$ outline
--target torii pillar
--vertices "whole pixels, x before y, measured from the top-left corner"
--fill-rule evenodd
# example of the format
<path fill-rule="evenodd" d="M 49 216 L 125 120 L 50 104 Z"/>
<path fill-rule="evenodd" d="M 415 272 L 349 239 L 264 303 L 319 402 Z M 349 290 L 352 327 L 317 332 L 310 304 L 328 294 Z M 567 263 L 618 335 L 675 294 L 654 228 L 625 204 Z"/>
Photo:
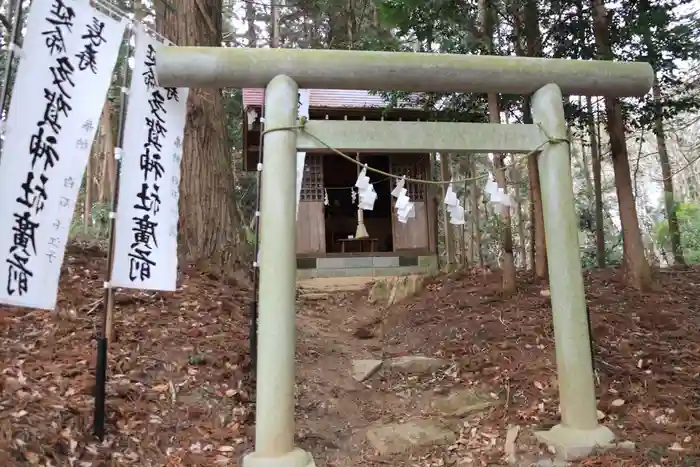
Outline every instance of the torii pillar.
<path fill-rule="evenodd" d="M 361 149 L 352 144 L 366 145 L 373 133 L 377 146 L 411 148 L 418 150 L 474 151 L 534 149 L 534 141 L 544 138 L 567 138 L 562 95 L 608 96 L 619 97 L 644 95 L 651 87 L 654 75 L 649 64 L 533 58 L 413 53 L 323 50 L 218 48 L 208 47 L 164 47 L 158 50 L 157 77 L 161 86 L 208 88 L 266 88 L 263 176 L 262 181 L 259 337 L 255 452 L 243 458 L 243 467 L 313 467 L 312 455 L 294 446 L 296 234 L 295 209 L 296 151 L 315 149 L 296 129 L 297 89 L 369 89 L 389 91 L 415 91 L 532 94 L 533 125 L 481 125 L 485 133 L 471 124 L 439 124 L 424 122 L 398 127 L 392 135 L 384 130 L 397 122 L 348 122 L 342 127 L 333 122 L 307 122 L 307 127 L 326 131 L 340 150 Z M 584 457 L 597 446 L 607 445 L 615 438 L 609 429 L 598 424 L 584 289 L 579 253 L 568 144 L 560 142 L 543 147 L 538 159 L 542 189 L 562 422 L 551 430 L 537 434 L 540 440 L 555 447 L 562 458 Z M 361 134 L 357 124 L 363 124 L 376 131 Z"/>

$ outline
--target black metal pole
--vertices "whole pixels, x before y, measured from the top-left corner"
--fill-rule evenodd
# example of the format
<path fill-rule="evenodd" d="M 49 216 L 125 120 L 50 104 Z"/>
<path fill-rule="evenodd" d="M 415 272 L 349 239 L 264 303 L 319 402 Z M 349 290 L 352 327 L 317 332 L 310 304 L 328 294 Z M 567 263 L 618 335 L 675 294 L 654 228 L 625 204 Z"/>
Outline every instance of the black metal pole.
<path fill-rule="evenodd" d="M 3 75 L 2 87 L 0 89 L 0 121 L 6 122 L 6 108 L 9 92 L 15 54 L 15 47 L 18 47 L 21 36 L 21 22 L 23 10 L 23 0 L 14 0 L 10 6 L 12 17 L 12 25 L 9 38 L 10 42 L 7 45 L 8 49 L 6 55 L 5 69 Z M 0 159 L 2 156 L 2 151 L 4 143 L 3 138 L 0 138 Z M 13 8 L 13 4 L 17 5 Z"/>
<path fill-rule="evenodd" d="M 102 321 L 100 328 L 100 333 L 97 339 L 97 351 L 94 417 L 93 429 L 96 437 L 103 441 L 105 435 L 106 403 L 106 389 L 108 358 L 108 341 L 111 328 L 111 318 L 114 307 L 114 290 L 110 285 L 113 263 L 115 228 L 114 215 L 110 216 L 109 243 L 107 262 L 106 283 Z M 128 64 L 132 50 L 131 41 L 131 27 L 129 26 L 125 35 L 125 54 L 122 66 L 122 77 L 120 89 L 120 96 L 119 123 L 117 134 L 117 147 L 114 154 L 116 169 L 110 212 L 116 213 L 118 205 L 119 186 L 121 171 L 121 158 L 117 156 L 117 148 L 121 149 L 124 141 L 124 127 L 128 102 L 127 88 L 131 73 Z"/>
<path fill-rule="evenodd" d="M 589 334 L 589 341 L 591 357 L 592 368 L 594 375 L 596 372 L 596 364 L 595 360 L 596 356 L 596 346 L 592 326 L 590 310 L 588 306 L 586 305 L 587 322 Z"/>
<path fill-rule="evenodd" d="M 105 431 L 106 405 L 106 382 L 108 346 L 107 339 L 103 333 L 97 340 L 96 374 L 94 415 L 93 430 L 95 436 L 101 441 L 104 439 Z"/>

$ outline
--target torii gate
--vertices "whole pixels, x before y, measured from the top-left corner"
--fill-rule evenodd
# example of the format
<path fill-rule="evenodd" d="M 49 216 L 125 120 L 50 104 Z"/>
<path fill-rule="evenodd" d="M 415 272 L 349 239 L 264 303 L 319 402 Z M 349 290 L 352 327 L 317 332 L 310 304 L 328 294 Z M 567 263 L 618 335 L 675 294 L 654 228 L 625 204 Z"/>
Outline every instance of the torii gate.
<path fill-rule="evenodd" d="M 538 435 L 540 440 L 555 447 L 564 458 L 584 457 L 596 447 L 611 443 L 615 435 L 606 427 L 598 425 L 583 279 L 581 269 L 563 95 L 643 96 L 651 87 L 654 75 L 651 65 L 642 63 L 442 54 L 325 50 L 218 48 L 208 47 L 163 47 L 158 51 L 157 76 L 161 87 L 226 88 L 265 87 L 264 175 L 262 179 L 259 338 L 255 452 L 243 458 L 243 467 L 313 467 L 312 455 L 294 446 L 296 235 L 295 221 L 296 152 L 323 149 L 319 142 L 296 128 L 298 87 L 307 88 L 532 94 L 533 125 L 403 122 L 308 121 L 304 129 L 340 151 L 357 152 L 369 150 L 439 152 L 529 152 L 542 147 L 538 159 L 543 201 L 562 423 Z"/>

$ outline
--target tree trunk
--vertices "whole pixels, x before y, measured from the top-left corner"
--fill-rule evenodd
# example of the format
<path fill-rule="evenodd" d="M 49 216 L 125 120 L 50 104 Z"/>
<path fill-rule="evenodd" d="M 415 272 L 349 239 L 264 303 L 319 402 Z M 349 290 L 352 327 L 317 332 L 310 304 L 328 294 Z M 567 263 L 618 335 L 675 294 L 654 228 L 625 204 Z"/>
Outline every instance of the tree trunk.
<path fill-rule="evenodd" d="M 665 207 L 669 230 L 673 258 L 676 265 L 685 265 L 681 243 L 681 235 L 675 205 L 673 181 L 672 172 L 666 142 L 666 138 L 663 120 L 661 97 L 661 91 L 658 83 L 655 79 L 652 90 L 655 107 L 655 114 L 654 131 L 656 138 L 663 179 Z"/>
<path fill-rule="evenodd" d="M 523 204 L 521 194 L 521 186 L 522 178 L 519 166 L 513 166 L 511 170 L 513 182 L 515 186 L 513 198 L 515 198 L 516 206 L 516 219 L 519 241 L 518 254 L 521 268 L 526 269 L 527 265 L 527 251 L 525 237 L 525 220 L 523 214 Z"/>
<path fill-rule="evenodd" d="M 196 262 L 203 262 L 227 272 L 233 272 L 237 258 L 237 217 L 236 212 L 234 175 L 228 138 L 222 92 L 218 90 L 189 89 L 188 114 L 183 145 L 180 208 L 180 229 L 179 242 L 184 256 Z M 180 46 L 220 46 L 222 30 L 222 9 L 221 0 L 170 0 L 173 10 L 167 13 L 164 21 L 157 25 L 159 32 Z"/>
<path fill-rule="evenodd" d="M 516 290 L 516 271 L 514 262 L 510 206 L 501 205 L 499 209 L 500 213 L 499 222 L 501 226 L 501 236 L 503 257 L 502 270 L 503 268 L 502 285 L 504 291 L 511 292 Z M 506 174 L 504 168 L 504 157 L 501 153 L 494 156 L 495 177 L 500 188 L 507 192 Z M 497 108 L 498 104 L 496 99 L 495 104 L 490 103 L 489 107 L 493 106 Z M 491 123 L 496 123 L 500 120 L 492 119 L 490 118 Z M 490 117 L 493 111 L 489 111 Z M 497 95 L 492 96 L 497 99 Z"/>
<path fill-rule="evenodd" d="M 271 1 L 271 9 L 270 21 L 271 25 L 270 44 L 271 48 L 280 48 L 280 39 L 279 16 L 279 3 L 275 0 Z"/>
<path fill-rule="evenodd" d="M 483 263 L 482 267 L 484 266 L 492 269 L 496 267 L 498 258 L 496 258 L 496 264 L 494 264 L 494 259 L 491 253 L 490 248 L 486 248 L 486 251 L 482 247 L 481 252 L 483 256 Z M 491 210 L 491 206 L 487 201 L 486 197 L 482 196 L 481 199 L 482 206 L 484 219 L 483 225 L 489 225 L 490 217 L 492 213 Z"/>
<path fill-rule="evenodd" d="M 529 267 L 535 271 L 537 262 L 536 255 L 536 225 L 535 203 L 533 202 L 534 196 L 532 183 L 528 181 L 528 211 L 529 225 L 528 223 L 529 245 L 528 255 L 529 261 Z"/>
<path fill-rule="evenodd" d="M 100 182 L 98 196 L 99 203 L 103 205 L 109 204 L 112 198 L 114 181 L 116 174 L 116 165 L 114 157 L 114 144 L 112 122 L 111 114 L 112 110 L 111 102 L 107 100 L 104 105 L 98 128 L 96 145 L 97 147 L 97 154 L 100 161 L 98 165 L 100 168 Z"/>
<path fill-rule="evenodd" d="M 447 272 L 453 272 L 456 266 L 455 251 L 454 227 L 449 221 L 449 215 L 447 211 L 447 205 L 443 203 L 443 219 L 445 238 L 446 266 Z M 440 164 L 441 180 L 445 181 L 451 179 L 450 155 L 447 153 L 442 153 L 440 159 Z M 444 200 L 446 193 L 447 185 L 442 184 L 442 194 Z"/>
<path fill-rule="evenodd" d="M 587 115 L 587 122 L 591 145 L 591 152 L 594 192 L 595 231 L 596 233 L 596 255 L 598 268 L 606 268 L 606 256 L 602 190 L 602 179 L 600 151 L 600 142 L 597 135 L 595 119 L 591 98 L 589 95 L 586 99 Z"/>
<path fill-rule="evenodd" d="M 583 133 L 579 139 L 581 151 L 581 161 L 584 179 L 589 211 L 593 211 L 594 201 L 594 191 L 591 179 L 590 167 L 587 154 L 585 133 Z M 582 108 L 583 98 L 579 96 L 579 107 Z"/>
<path fill-rule="evenodd" d="M 516 273 L 513 254 L 512 232 L 510 210 L 509 206 L 501 205 L 499 221 L 500 226 L 503 257 L 502 262 L 502 286 L 504 291 L 511 292 L 516 290 Z M 483 37 L 488 53 L 493 55 L 494 51 L 493 38 L 495 31 L 497 14 L 491 0 L 481 0 L 482 25 Z M 497 153 L 494 157 L 494 168 L 495 176 L 498 186 L 507 193 L 506 174 L 504 168 L 504 155 Z M 488 106 L 489 122 L 494 123 L 500 123 L 500 108 L 497 94 L 488 94 Z"/>
<path fill-rule="evenodd" d="M 530 155 L 527 160 L 528 174 L 529 179 L 532 210 L 532 222 L 534 237 L 533 245 L 534 253 L 534 266 L 536 278 L 544 279 L 548 279 L 548 262 L 546 242 L 544 227 L 544 212 L 542 202 L 542 196 L 538 163 L 537 159 L 540 155 Z M 529 118 L 529 123 L 533 123 L 530 111 L 530 98 L 526 99 L 526 106 L 527 110 L 524 115 Z M 528 119 L 524 122 L 528 123 Z"/>
<path fill-rule="evenodd" d="M 539 171 L 537 161 L 538 155 L 534 154 L 528 157 L 527 166 L 528 166 L 529 190 L 531 209 L 531 239 L 533 250 L 533 261 L 536 277 L 543 279 L 548 279 L 548 264 L 544 225 L 544 219 Z M 542 55 L 541 35 L 539 27 L 539 12 L 536 0 L 526 0 L 523 9 L 524 34 L 526 45 L 526 56 L 537 57 Z M 529 96 L 525 100 L 523 112 L 524 123 L 529 124 L 533 123 L 531 112 L 531 102 Z"/>
<path fill-rule="evenodd" d="M 651 270 L 646 258 L 634 198 L 621 107 L 618 99 L 607 97 L 605 101 L 606 113 L 620 214 L 623 233 L 624 252 L 629 284 L 640 290 L 649 290 L 652 284 Z M 609 60 L 613 59 L 612 51 L 609 43 L 610 39 L 606 9 L 602 0 L 592 0 L 595 40 L 599 59 Z"/>
<path fill-rule="evenodd" d="M 467 226 L 466 222 L 459 227 L 461 227 L 460 231 L 461 235 L 460 237 L 461 267 L 465 269 L 468 269 L 472 263 L 470 262 L 469 257 L 470 253 L 468 250 L 469 246 L 466 240 Z M 463 195 L 462 204 L 466 213 L 468 190 L 468 181 L 465 181 L 463 187 L 464 191 Z M 467 171 L 468 177 L 472 176 L 469 171 Z"/>
<path fill-rule="evenodd" d="M 475 154 L 469 154 L 469 160 L 470 172 L 472 175 L 470 194 L 470 218 L 472 235 L 470 240 L 472 245 L 470 249 L 472 253 L 472 264 L 475 264 L 477 260 L 480 268 L 484 268 L 484 260 L 482 246 L 482 240 L 480 226 L 479 195 L 479 187 L 476 178 L 477 175 Z"/>
<path fill-rule="evenodd" d="M 88 234 L 92 219 L 92 208 L 94 201 L 93 197 L 94 187 L 94 179 L 93 170 L 95 162 L 95 149 L 93 148 L 89 154 L 84 177 L 84 195 L 83 218 L 83 229 L 85 234 Z"/>
<path fill-rule="evenodd" d="M 245 21 L 247 25 L 246 36 L 248 43 L 248 48 L 257 48 L 257 32 L 256 21 L 257 17 L 256 6 L 254 0 L 245 0 Z M 189 0 L 192 2 L 195 0 Z"/>
<path fill-rule="evenodd" d="M 353 48 L 354 41 L 356 40 L 358 29 L 358 25 L 356 13 L 356 8 L 354 0 L 347 0 L 347 5 L 345 14 L 346 18 L 346 37 L 347 43 L 346 48 L 351 49 Z"/>

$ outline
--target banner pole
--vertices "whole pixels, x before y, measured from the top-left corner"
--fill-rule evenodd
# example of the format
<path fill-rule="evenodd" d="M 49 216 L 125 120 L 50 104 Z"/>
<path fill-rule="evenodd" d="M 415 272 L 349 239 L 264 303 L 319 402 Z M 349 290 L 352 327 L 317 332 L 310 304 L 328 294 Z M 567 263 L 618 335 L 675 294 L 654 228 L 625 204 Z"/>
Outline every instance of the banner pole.
<path fill-rule="evenodd" d="M 117 144 L 114 149 L 115 171 L 109 218 L 109 245 L 108 249 L 104 304 L 101 326 L 99 328 L 100 333 L 97 339 L 96 379 L 95 390 L 94 425 L 93 423 L 94 434 L 98 439 L 103 440 L 105 435 L 106 401 L 106 389 L 108 358 L 108 344 L 113 338 L 114 288 L 111 284 L 115 236 L 115 227 L 121 172 L 121 166 L 122 146 L 124 142 L 124 128 L 126 116 L 126 108 L 128 104 L 128 87 L 131 77 L 130 69 L 128 64 L 133 50 L 131 43 L 132 33 L 134 23 L 128 23 L 125 35 L 125 53 L 122 68 L 122 77 L 120 89 L 120 104 L 117 137 Z"/>

